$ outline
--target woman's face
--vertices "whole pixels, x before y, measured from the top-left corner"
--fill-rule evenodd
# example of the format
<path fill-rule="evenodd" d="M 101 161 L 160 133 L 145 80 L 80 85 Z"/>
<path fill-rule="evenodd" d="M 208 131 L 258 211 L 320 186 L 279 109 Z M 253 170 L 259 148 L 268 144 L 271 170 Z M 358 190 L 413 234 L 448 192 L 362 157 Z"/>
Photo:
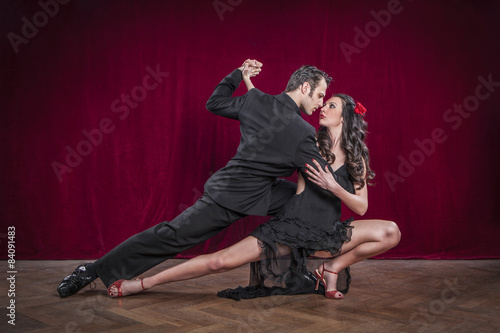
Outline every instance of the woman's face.
<path fill-rule="evenodd" d="M 319 118 L 319 125 L 329 128 L 336 127 L 340 125 L 343 121 L 342 112 L 342 102 L 341 98 L 337 97 L 333 97 L 326 101 L 325 105 L 321 109 Z"/>

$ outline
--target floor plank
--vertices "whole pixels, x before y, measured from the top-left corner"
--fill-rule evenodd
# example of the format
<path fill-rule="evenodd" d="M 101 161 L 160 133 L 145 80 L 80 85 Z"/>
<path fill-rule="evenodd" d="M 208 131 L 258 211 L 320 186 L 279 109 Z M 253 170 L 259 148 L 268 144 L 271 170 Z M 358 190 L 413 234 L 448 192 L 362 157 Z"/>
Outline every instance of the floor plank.
<path fill-rule="evenodd" d="M 351 267 L 353 278 L 350 291 L 343 300 L 329 300 L 320 295 L 277 296 L 250 300 L 235 301 L 216 297 L 217 291 L 246 284 L 250 267 L 245 266 L 233 271 L 189 281 L 169 284 L 133 296 L 117 299 L 107 298 L 104 286 L 99 280 L 94 291 L 88 287 L 75 296 L 62 299 L 58 296 L 56 288 L 61 279 L 72 271 L 82 261 L 17 261 L 16 288 L 16 326 L 6 323 L 9 319 L 4 315 L 0 323 L 0 332 L 44 333 L 49 332 L 149 332 L 341 332 L 500 332 L 500 321 L 497 317 L 500 312 L 500 260 L 443 260 L 439 261 L 413 260 L 368 260 Z M 0 297 L 1 308 L 7 307 L 11 298 L 7 295 L 8 284 L 3 282 Z M 150 274 L 179 263 L 184 260 L 171 260 L 151 270 Z M 315 260 L 310 262 L 311 269 L 315 264 Z M 6 267 L 6 262 L 2 261 L 2 268 Z"/>

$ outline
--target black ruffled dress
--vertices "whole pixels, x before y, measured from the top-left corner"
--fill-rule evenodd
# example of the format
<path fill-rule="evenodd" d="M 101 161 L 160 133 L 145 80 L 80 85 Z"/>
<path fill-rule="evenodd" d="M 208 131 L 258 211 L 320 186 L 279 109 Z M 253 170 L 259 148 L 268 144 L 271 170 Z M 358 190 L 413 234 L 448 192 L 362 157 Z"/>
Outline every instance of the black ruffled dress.
<path fill-rule="evenodd" d="M 308 269 L 308 257 L 314 255 L 318 251 L 327 251 L 333 256 L 338 255 L 344 243 L 350 241 L 352 218 L 345 221 L 340 221 L 341 207 L 341 201 L 330 192 L 322 189 L 310 182 L 307 176 L 303 176 L 305 180 L 305 188 L 303 192 L 292 197 L 278 214 L 267 222 L 259 226 L 251 235 L 257 238 L 262 249 L 261 260 L 251 264 L 250 286 L 224 290 L 218 293 L 219 297 L 232 298 L 236 300 L 281 294 L 294 294 L 315 293 L 314 288 L 316 278 Z M 335 173 L 338 183 L 350 193 L 354 193 L 354 187 L 349 178 L 347 167 L 343 164 Z M 339 272 L 337 289 L 345 294 L 348 290 L 350 281 L 349 268 Z M 322 287 L 318 292 L 323 293 Z M 317 266 L 309 268 L 314 270 Z"/>

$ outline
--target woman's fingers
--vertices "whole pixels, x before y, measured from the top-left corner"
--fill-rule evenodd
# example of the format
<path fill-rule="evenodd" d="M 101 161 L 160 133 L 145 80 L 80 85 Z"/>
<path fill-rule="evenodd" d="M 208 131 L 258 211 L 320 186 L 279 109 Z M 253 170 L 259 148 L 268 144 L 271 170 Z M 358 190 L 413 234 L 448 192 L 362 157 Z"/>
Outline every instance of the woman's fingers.
<path fill-rule="evenodd" d="M 312 160 L 315 165 L 317 169 L 323 171 L 323 168 L 322 170 L 320 163 L 315 160 L 314 159 Z M 327 164 L 325 167 L 325 172 L 328 173 L 329 173 L 328 166 Z"/>
<path fill-rule="evenodd" d="M 306 172 L 308 176 L 309 179 L 314 183 L 321 186 L 324 182 L 318 170 L 317 170 L 312 166 L 308 164 L 306 164 Z"/>
<path fill-rule="evenodd" d="M 255 60 L 250 60 L 251 65 L 255 67 L 258 67 L 259 68 L 263 66 L 264 65 L 260 62 L 254 59 Z"/>
<path fill-rule="evenodd" d="M 261 71 L 262 69 L 257 67 L 251 66 L 250 68 L 251 72 L 251 76 L 253 77 L 258 75 Z"/>
<path fill-rule="evenodd" d="M 249 76 L 250 70 L 249 65 L 245 63 L 243 66 L 243 71 L 242 69 L 243 77 L 245 77 Z"/>
<path fill-rule="evenodd" d="M 309 174 L 314 174 L 315 176 L 319 176 L 323 173 L 329 173 L 328 166 L 325 166 L 325 172 L 321 167 L 321 166 L 315 159 L 312 160 L 316 167 L 316 168 L 308 164 L 306 164 L 306 166 L 310 172 Z"/>
<path fill-rule="evenodd" d="M 313 167 L 310 165 L 306 163 L 305 165 L 306 167 L 306 172 L 311 175 L 311 174 L 314 175 L 317 173 L 317 170 Z"/>

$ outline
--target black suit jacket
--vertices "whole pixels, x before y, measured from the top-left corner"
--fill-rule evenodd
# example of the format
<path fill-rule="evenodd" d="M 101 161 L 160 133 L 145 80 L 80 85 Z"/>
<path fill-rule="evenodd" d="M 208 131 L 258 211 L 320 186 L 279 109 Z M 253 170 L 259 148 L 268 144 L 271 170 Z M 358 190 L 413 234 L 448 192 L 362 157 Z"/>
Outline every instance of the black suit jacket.
<path fill-rule="evenodd" d="M 215 114 L 234 119 L 240 122 L 241 139 L 236 155 L 221 169 L 211 176 L 205 185 L 205 190 L 218 204 L 238 212 L 250 215 L 266 215 L 271 201 L 271 188 L 277 177 L 291 176 L 296 169 L 305 169 L 305 163 L 312 164 L 312 159 L 316 159 L 323 167 L 327 164 L 319 153 L 316 143 L 314 127 L 302 119 L 300 110 L 291 97 L 284 93 L 273 96 L 254 88 L 241 97 L 230 97 L 242 81 L 242 74 L 240 70 L 236 69 L 219 83 L 207 103 L 207 109 Z"/>

